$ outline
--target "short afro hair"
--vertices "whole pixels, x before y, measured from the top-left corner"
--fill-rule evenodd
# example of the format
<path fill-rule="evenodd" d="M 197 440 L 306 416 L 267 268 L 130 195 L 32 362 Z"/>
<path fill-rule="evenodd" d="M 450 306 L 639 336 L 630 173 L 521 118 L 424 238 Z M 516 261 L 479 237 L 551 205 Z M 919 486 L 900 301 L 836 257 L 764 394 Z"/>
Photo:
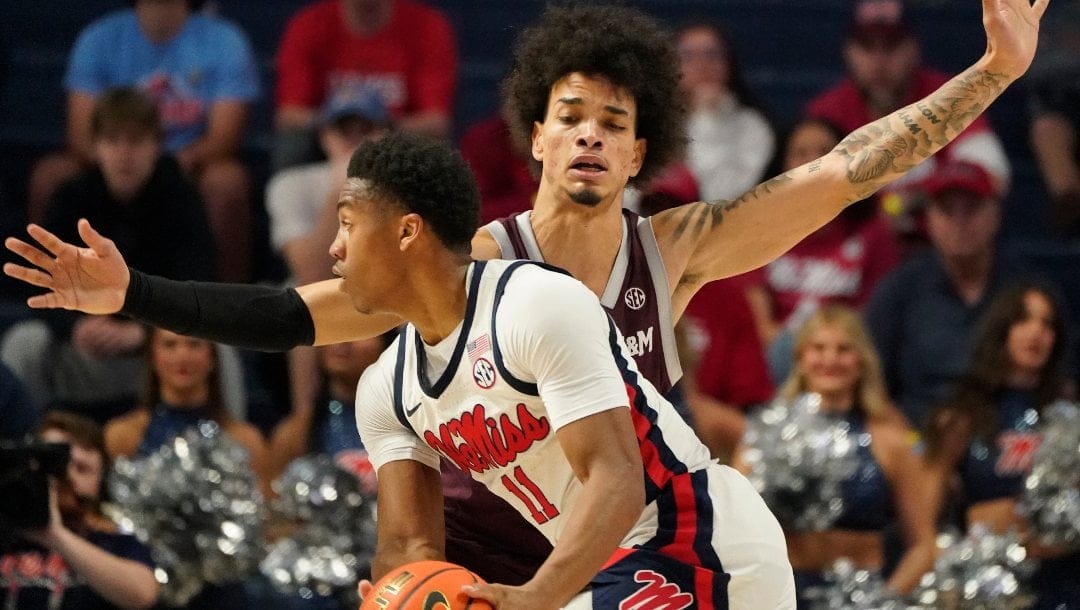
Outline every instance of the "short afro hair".
<path fill-rule="evenodd" d="M 443 141 L 431 137 L 405 132 L 394 132 L 381 139 L 363 144 L 352 155 L 347 171 L 347 177 L 360 179 L 369 183 L 374 196 L 388 200 L 403 207 L 408 213 L 416 213 L 429 223 L 440 241 L 450 250 L 468 255 L 471 250 L 471 241 L 479 227 L 479 191 L 472 174 L 464 160 Z"/>
<path fill-rule="evenodd" d="M 552 6 L 547 9 L 540 23 L 525 30 L 518 39 L 512 69 L 503 83 L 504 111 L 516 142 L 527 150 L 534 122 L 543 122 L 553 84 L 569 74 L 577 72 L 593 77 L 600 77 L 630 92 L 637 106 L 636 137 L 647 140 L 646 158 L 638 175 L 630 179 L 630 184 L 644 184 L 668 164 L 681 158 L 686 142 L 686 106 L 679 92 L 680 68 L 670 33 L 655 20 L 635 9 L 611 6 Z"/>

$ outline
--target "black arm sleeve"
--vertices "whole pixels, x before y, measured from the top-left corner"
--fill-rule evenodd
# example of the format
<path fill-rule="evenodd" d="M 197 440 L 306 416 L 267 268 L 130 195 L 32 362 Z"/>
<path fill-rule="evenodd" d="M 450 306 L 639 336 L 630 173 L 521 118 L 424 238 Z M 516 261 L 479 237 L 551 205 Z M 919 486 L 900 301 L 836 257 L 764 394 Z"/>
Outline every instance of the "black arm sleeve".
<path fill-rule="evenodd" d="M 239 347 L 263 351 L 283 351 L 302 345 L 313 345 L 315 336 L 314 324 L 307 307 L 295 289 L 278 289 L 252 285 L 202 282 L 182 282 L 146 274 L 130 269 L 130 281 L 121 313 L 147 323 L 179 333 Z"/>

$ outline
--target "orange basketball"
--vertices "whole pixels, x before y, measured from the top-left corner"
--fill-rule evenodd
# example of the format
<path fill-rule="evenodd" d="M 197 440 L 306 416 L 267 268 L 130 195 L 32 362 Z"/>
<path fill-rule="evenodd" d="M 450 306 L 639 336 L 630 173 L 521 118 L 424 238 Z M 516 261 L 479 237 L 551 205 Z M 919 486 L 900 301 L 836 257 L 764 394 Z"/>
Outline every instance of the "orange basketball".
<path fill-rule="evenodd" d="M 461 592 L 461 586 L 486 582 L 478 576 L 460 565 L 440 561 L 426 560 L 407 564 L 390 571 L 374 584 L 372 591 L 363 600 L 359 610 L 492 610 L 493 606 L 485 600 L 472 598 Z"/>

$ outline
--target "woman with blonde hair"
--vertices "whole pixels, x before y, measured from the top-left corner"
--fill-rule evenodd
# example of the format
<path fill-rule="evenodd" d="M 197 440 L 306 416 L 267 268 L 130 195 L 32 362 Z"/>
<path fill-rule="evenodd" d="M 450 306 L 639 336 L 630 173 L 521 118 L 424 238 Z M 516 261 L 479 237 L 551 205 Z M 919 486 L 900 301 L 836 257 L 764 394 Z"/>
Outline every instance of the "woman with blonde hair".
<path fill-rule="evenodd" d="M 806 602 L 807 588 L 824 583 L 823 573 L 839 559 L 848 558 L 859 568 L 883 570 L 886 564 L 885 531 L 897 517 L 904 533 L 906 548 L 895 569 L 887 576 L 886 585 L 898 593 L 907 594 L 932 565 L 935 533 L 932 513 L 926 505 L 924 466 L 913 446 L 911 430 L 888 398 L 880 363 L 864 325 L 856 311 L 839 305 L 827 305 L 814 312 L 796 334 L 793 370 L 780 388 L 777 397 L 789 401 L 806 392 L 821 396 L 821 412 L 828 418 L 849 423 L 849 435 L 855 439 L 858 468 L 841 486 L 842 514 L 824 531 L 786 531 L 789 558 L 795 573 L 801 608 Z"/>

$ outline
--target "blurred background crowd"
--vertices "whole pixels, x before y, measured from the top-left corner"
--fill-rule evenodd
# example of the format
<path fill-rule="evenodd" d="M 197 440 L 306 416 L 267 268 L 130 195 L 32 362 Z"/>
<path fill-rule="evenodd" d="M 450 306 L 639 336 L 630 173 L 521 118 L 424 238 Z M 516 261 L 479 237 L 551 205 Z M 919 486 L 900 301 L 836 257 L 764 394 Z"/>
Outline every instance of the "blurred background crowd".
<path fill-rule="evenodd" d="M 889 588 L 907 593 L 917 588 L 942 526 L 982 523 L 998 534 L 1025 529 L 1016 509 L 1037 450 L 1040 415 L 1058 399 L 1074 400 L 1080 364 L 1075 325 L 1080 309 L 1080 2 L 1057 0 L 1048 9 L 1034 66 L 952 145 L 870 199 L 855 204 L 764 269 L 709 284 L 694 298 L 677 330 L 685 375 L 677 395 L 701 437 L 718 458 L 749 471 L 770 461 L 747 442 L 745 414 L 769 403 L 814 393 L 862 447 L 859 467 L 835 493 L 849 504 L 843 513 L 788 537 L 792 563 L 800 577 L 815 580 L 840 556 L 883 573 Z M 516 34 L 544 9 L 534 0 L 99 0 L 63 4 L 20 0 L 5 5 L 0 42 L 0 234 L 15 235 L 31 220 L 76 243 L 75 221 L 83 216 L 118 245 L 133 268 L 173 278 L 292 285 L 329 278 L 328 246 L 337 227 L 333 204 L 352 149 L 395 129 L 443 136 L 458 147 L 480 182 L 483 222 L 528 209 L 537 184 L 499 111 L 499 87 Z M 116 317 L 30 310 L 23 303 L 30 290 L 5 277 L 0 284 L 0 438 L 16 442 L 32 434 L 73 444 L 68 480 L 56 493 L 63 524 L 34 534 L 44 553 L 7 549 L 0 558 L 0 597 L 8 608 L 148 607 L 163 600 L 188 607 L 338 607 L 361 572 L 358 553 L 334 555 L 305 582 L 294 567 L 324 546 L 367 545 L 365 528 L 297 535 L 297 520 L 339 519 L 297 508 L 370 502 L 372 475 L 356 432 L 352 408 L 356 380 L 393 337 L 272 355 L 217 345 Z M 764 179 L 822 156 L 852 130 L 926 95 L 983 53 L 980 3 L 934 0 L 641 0 L 631 3 L 669 24 L 682 66 L 690 143 L 683 160 L 626 198 L 627 205 L 646 215 L 683 202 L 734 198 Z M 202 468 L 183 454 L 207 443 L 207 469 L 236 482 L 227 495 L 292 502 L 290 515 L 251 530 L 268 542 L 291 540 L 267 569 L 217 568 L 232 579 L 176 593 L 175 585 L 208 580 L 182 570 L 196 558 L 171 557 L 124 534 L 155 518 L 137 473 Z M 1080 541 L 1058 538 L 1028 551 L 1043 558 L 1031 587 L 1061 594 L 1038 607 L 1080 609 Z M 221 530 L 225 504 L 186 512 L 211 517 L 206 531 Z M 314 480 L 341 490 L 341 498 L 315 499 Z M 224 556 L 267 554 L 247 540 Z M 779 498 L 781 513 L 807 498 Z M 357 483 L 344 483 L 330 464 L 353 474 Z M 114 463 L 121 483 L 105 484 Z"/>

